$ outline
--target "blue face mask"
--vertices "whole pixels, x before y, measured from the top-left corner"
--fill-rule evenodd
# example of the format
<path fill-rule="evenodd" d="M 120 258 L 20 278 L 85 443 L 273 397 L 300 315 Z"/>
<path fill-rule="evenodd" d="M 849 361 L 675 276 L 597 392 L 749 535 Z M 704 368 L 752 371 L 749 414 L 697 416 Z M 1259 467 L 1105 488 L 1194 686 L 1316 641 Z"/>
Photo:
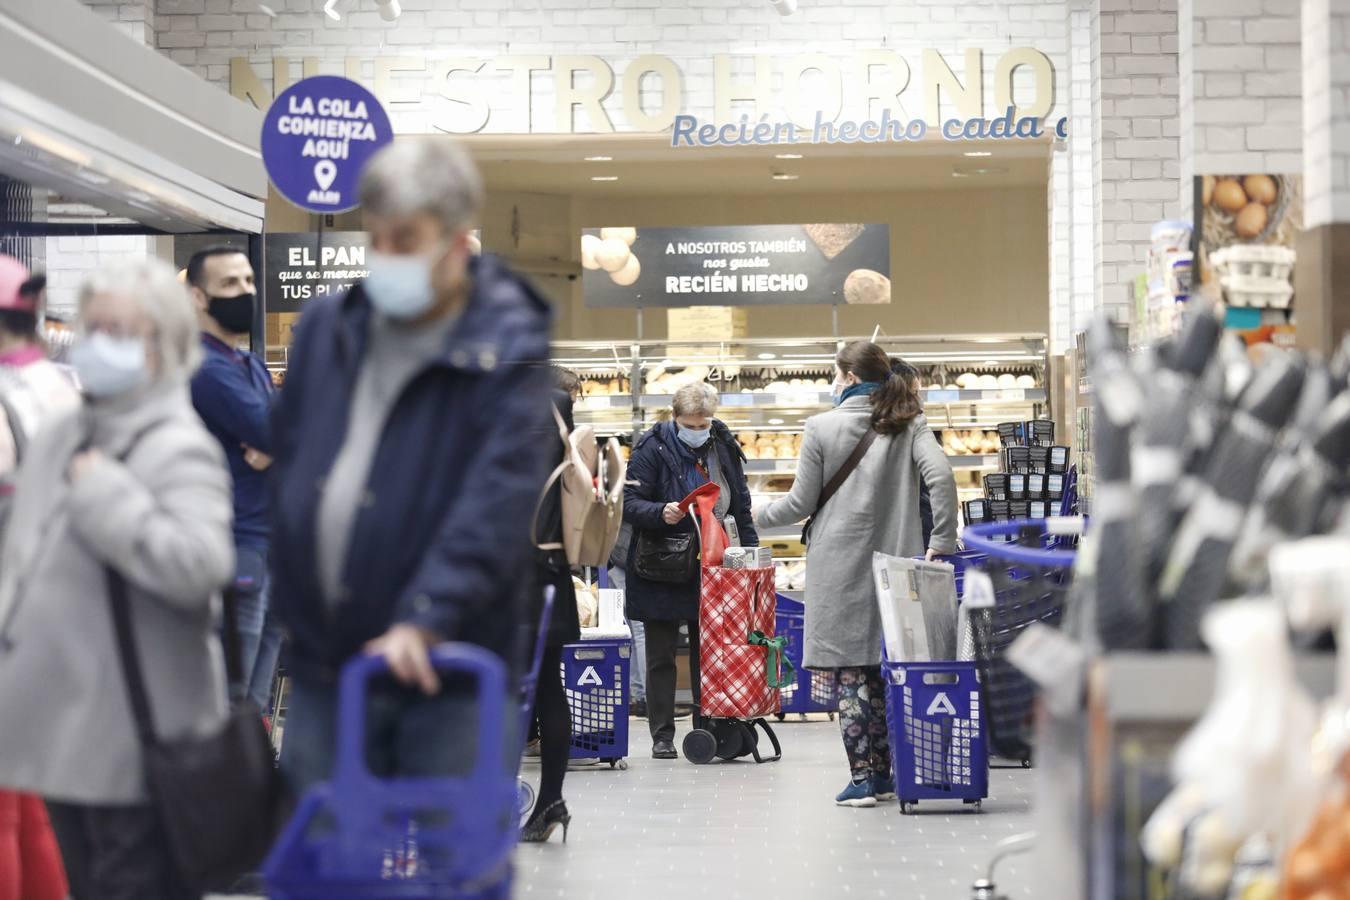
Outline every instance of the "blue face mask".
<path fill-rule="evenodd" d="M 705 445 L 709 439 L 711 434 L 710 429 L 697 430 L 686 428 L 677 424 L 678 435 L 681 441 L 691 448 L 696 449 Z"/>
<path fill-rule="evenodd" d="M 371 253 L 368 273 L 364 281 L 364 288 L 374 308 L 389 319 L 402 320 L 414 319 L 424 314 L 436 302 L 432 282 L 432 268 L 444 255 L 446 247 L 442 246 L 426 255 L 397 255 L 378 253 Z"/>
<path fill-rule="evenodd" d="M 70 351 L 70 362 L 78 377 L 82 391 L 88 396 L 95 399 L 107 398 L 127 393 L 145 384 L 149 377 L 146 365 L 145 341 L 138 337 L 124 338 L 113 337 L 101 332 L 93 332 L 80 340 Z"/>

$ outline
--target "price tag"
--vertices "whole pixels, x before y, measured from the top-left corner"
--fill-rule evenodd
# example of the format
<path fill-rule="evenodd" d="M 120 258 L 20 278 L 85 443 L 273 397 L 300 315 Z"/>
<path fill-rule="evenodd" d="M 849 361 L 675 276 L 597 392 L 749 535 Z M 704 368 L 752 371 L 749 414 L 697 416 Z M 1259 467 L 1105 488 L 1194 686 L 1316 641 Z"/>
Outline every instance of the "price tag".
<path fill-rule="evenodd" d="M 723 394 L 721 398 L 721 405 L 728 407 L 746 407 L 753 406 L 755 402 L 755 395 L 735 393 L 736 394 Z"/>
<path fill-rule="evenodd" d="M 1086 667 L 1086 654 L 1081 646 L 1060 631 L 1040 623 L 1034 623 L 1026 628 L 1007 650 L 1007 659 L 1042 688 L 1045 701 L 1052 712 L 1061 717 L 1072 716 L 1080 710 Z"/>
<path fill-rule="evenodd" d="M 933 403 L 948 403 L 959 402 L 961 398 L 961 392 L 958 390 L 943 390 L 931 390 L 927 391 L 928 402 Z"/>
<path fill-rule="evenodd" d="M 1013 401 L 1020 402 L 1026 400 L 1026 393 L 1025 389 L 1005 389 L 1007 390 L 995 391 L 993 399 L 997 399 L 1005 401 Z"/>

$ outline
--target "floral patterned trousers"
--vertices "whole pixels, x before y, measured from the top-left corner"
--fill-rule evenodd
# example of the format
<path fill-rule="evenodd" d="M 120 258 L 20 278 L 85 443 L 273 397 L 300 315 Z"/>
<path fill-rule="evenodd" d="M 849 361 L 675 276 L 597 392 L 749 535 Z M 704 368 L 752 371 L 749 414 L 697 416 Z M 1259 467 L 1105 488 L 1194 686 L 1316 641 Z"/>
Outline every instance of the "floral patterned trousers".
<path fill-rule="evenodd" d="M 838 702 L 838 714 L 845 750 L 849 760 L 853 778 L 857 781 L 870 777 L 891 778 L 892 770 L 886 714 L 885 687 L 879 666 L 838 668 L 835 673 Z"/>

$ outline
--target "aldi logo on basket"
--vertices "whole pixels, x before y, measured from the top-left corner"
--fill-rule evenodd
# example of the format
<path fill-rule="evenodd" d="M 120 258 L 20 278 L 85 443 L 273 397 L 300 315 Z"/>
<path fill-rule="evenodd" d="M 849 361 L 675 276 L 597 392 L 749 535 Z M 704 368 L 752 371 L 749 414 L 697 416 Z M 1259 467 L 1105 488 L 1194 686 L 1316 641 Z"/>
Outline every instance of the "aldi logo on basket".
<path fill-rule="evenodd" d="M 928 707 L 925 715 L 931 717 L 936 715 L 943 714 L 955 717 L 957 713 L 953 703 L 945 692 L 938 692 Z"/>
<path fill-rule="evenodd" d="M 604 682 L 594 666 L 587 666 L 577 681 L 578 685 L 588 685 L 603 686 Z"/>

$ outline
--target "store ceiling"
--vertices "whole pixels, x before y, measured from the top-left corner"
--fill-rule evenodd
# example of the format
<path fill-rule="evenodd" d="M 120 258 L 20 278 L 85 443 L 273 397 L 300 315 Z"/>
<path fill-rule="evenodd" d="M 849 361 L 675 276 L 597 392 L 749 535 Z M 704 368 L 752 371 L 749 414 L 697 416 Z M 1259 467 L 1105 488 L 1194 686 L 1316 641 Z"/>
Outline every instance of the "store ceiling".
<path fill-rule="evenodd" d="M 590 196 L 710 193 L 764 194 L 854 191 L 958 190 L 1045 186 L 1051 147 L 1048 141 L 951 142 L 939 140 L 900 144 L 804 145 L 722 148 L 672 148 L 664 135 L 619 135 L 603 136 L 532 135 L 528 136 L 477 136 L 466 139 L 492 190 L 558 193 Z M 778 154 L 798 154 L 801 159 L 781 159 Z"/>

